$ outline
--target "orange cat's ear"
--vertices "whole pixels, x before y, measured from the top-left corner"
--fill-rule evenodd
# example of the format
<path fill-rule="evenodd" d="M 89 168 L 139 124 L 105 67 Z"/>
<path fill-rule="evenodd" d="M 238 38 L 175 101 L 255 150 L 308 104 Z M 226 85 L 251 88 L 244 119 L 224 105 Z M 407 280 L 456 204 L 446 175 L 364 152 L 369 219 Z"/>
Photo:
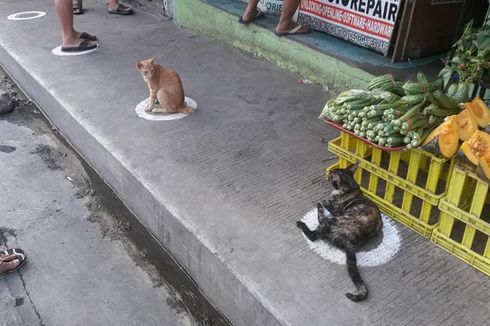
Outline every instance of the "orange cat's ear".
<path fill-rule="evenodd" d="M 152 66 L 155 62 L 155 59 L 153 58 L 150 59 L 150 63 Z"/>
<path fill-rule="evenodd" d="M 142 66 L 141 62 L 138 62 L 136 66 L 137 66 L 137 69 L 141 69 L 143 65 Z"/>

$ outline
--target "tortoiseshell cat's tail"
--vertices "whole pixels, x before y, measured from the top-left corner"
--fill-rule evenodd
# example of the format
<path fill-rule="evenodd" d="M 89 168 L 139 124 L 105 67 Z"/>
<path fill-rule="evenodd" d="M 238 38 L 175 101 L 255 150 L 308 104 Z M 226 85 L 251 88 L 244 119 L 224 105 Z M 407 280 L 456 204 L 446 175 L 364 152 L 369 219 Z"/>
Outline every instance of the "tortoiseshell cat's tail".
<path fill-rule="evenodd" d="M 367 288 L 360 275 L 357 267 L 357 263 L 355 251 L 351 250 L 346 250 L 347 266 L 348 272 L 351 279 L 356 287 L 357 293 L 345 293 L 346 297 L 351 300 L 356 302 L 365 300 L 368 296 L 368 292 Z"/>

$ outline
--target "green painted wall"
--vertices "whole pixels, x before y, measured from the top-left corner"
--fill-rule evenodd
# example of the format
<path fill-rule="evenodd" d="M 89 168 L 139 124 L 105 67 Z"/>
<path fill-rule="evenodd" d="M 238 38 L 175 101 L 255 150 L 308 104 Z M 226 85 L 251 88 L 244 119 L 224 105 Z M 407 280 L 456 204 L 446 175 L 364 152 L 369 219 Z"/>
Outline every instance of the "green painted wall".
<path fill-rule="evenodd" d="M 224 11 L 214 7 L 200 0 L 176 0 L 174 16 L 177 23 L 189 28 L 225 41 L 236 47 L 252 53 L 273 62 L 281 67 L 301 75 L 305 78 L 317 83 L 323 84 L 336 89 L 345 89 L 349 87 L 365 87 L 368 81 L 373 78 L 373 75 L 294 41 L 284 37 L 278 37 L 271 31 L 252 24 L 245 26 L 237 22 L 237 17 Z"/>

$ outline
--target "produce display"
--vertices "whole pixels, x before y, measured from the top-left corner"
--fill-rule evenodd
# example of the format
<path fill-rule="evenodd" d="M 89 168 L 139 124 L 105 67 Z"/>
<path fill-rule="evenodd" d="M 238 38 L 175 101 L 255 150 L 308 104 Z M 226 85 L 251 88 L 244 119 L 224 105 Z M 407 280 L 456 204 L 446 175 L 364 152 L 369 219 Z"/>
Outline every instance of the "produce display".
<path fill-rule="evenodd" d="M 420 71 L 417 75 L 417 81 L 401 81 L 396 79 L 390 74 L 375 77 L 368 85 L 368 90 L 351 89 L 340 93 L 338 97 L 327 102 L 320 116 L 339 124 L 344 128 L 369 141 L 385 147 L 394 147 L 403 146 L 410 148 L 419 146 L 432 130 L 441 124 L 445 117 L 457 114 L 461 111 L 460 103 L 468 99 L 469 85 L 465 83 L 451 85 L 446 94 L 442 92 L 443 86 L 442 78 L 430 82 Z"/>
<path fill-rule="evenodd" d="M 421 147 L 428 151 L 447 158 L 457 157 L 477 166 L 477 172 L 490 180 L 490 134 L 485 130 L 490 124 L 490 111 L 487 105 L 479 96 L 484 97 L 490 78 L 490 25 L 475 29 L 470 21 L 461 37 L 453 46 L 445 67 L 440 72 L 437 79 L 430 80 L 421 72 L 417 73 L 416 80 L 400 80 L 389 74 L 378 76 L 370 81 L 366 90 L 354 89 L 343 91 L 336 97 L 327 102 L 319 116 L 337 128 L 355 135 L 373 145 L 386 150 L 400 150 Z"/>

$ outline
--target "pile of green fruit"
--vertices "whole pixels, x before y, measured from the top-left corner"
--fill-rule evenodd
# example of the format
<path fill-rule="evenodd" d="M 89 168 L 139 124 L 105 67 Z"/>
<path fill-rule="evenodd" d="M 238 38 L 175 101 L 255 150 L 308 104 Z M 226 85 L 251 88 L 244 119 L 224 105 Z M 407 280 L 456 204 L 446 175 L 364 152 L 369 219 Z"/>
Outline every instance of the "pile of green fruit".
<path fill-rule="evenodd" d="M 320 118 L 325 118 L 340 125 L 344 128 L 353 132 L 357 135 L 381 146 L 390 147 L 406 146 L 406 148 L 418 147 L 431 131 L 442 123 L 445 117 L 460 113 L 460 103 L 467 101 L 469 96 L 469 86 L 465 83 L 452 85 L 446 94 L 442 92 L 443 86 L 442 78 L 429 82 L 423 73 L 418 72 L 416 81 L 401 81 L 396 79 L 390 74 L 375 77 L 368 85 L 368 90 L 351 89 L 340 93 L 336 98 L 329 100 L 322 111 Z"/>

